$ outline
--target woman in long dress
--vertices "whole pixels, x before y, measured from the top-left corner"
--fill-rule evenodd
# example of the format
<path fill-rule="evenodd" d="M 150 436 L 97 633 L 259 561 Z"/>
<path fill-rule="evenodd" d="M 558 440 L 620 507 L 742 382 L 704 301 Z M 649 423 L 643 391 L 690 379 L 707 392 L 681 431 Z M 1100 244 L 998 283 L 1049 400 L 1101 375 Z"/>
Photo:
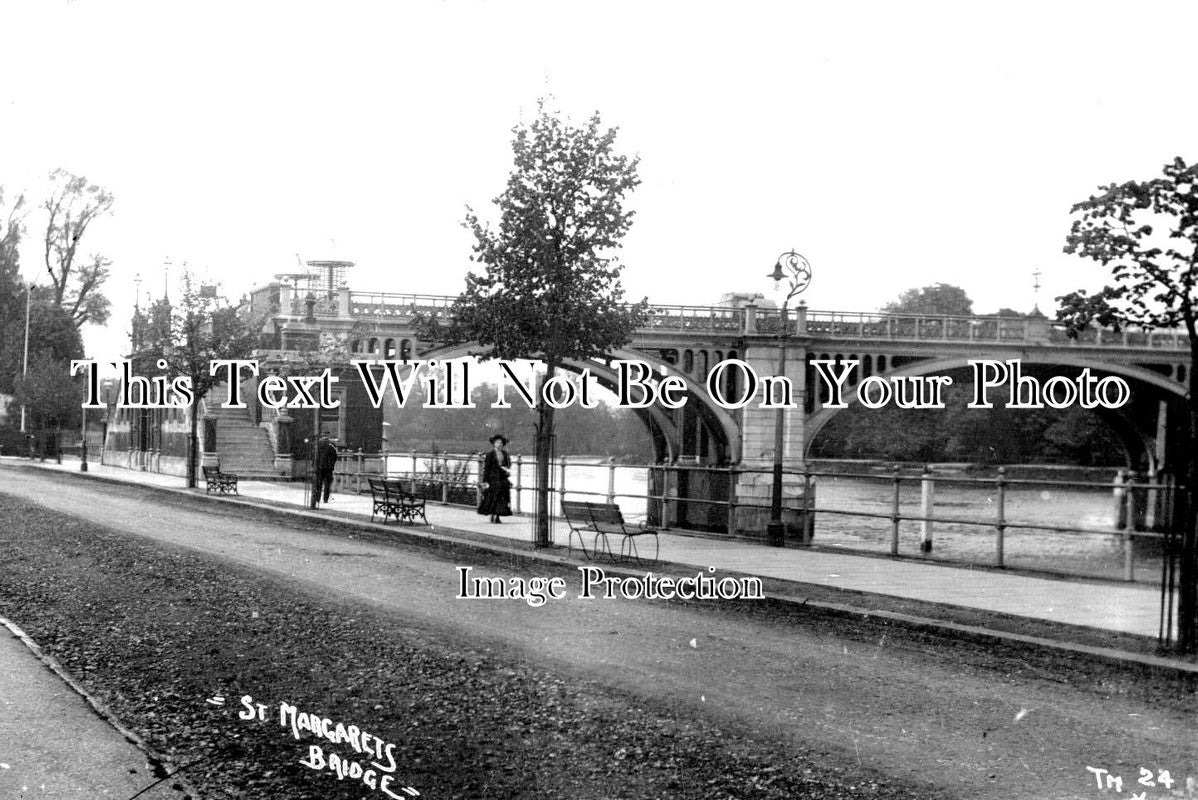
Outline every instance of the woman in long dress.
<path fill-rule="evenodd" d="M 500 516 L 511 516 L 510 499 L 510 458 L 505 449 L 509 441 L 500 433 L 488 439 L 493 448 L 484 459 L 482 478 L 484 492 L 477 513 L 488 515 L 491 523 L 500 523 Z"/>

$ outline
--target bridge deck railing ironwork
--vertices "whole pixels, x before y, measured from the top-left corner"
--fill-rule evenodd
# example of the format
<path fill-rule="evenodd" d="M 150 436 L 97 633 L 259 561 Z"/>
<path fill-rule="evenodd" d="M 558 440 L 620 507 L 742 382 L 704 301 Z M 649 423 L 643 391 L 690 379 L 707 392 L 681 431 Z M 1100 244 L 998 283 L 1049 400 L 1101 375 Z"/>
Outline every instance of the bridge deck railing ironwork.
<path fill-rule="evenodd" d="M 842 338 L 863 338 L 1000 342 L 1028 340 L 1031 329 L 1030 320 L 1022 318 L 950 316 L 946 315 L 917 315 L 857 312 L 813 311 L 806 314 L 806 327 L 808 335 Z"/>
<path fill-rule="evenodd" d="M 966 316 L 872 312 L 821 311 L 791 309 L 788 321 L 792 334 L 802 332 L 805 336 L 864 340 L 974 342 L 999 344 L 1038 343 L 1113 348 L 1177 350 L 1189 349 L 1188 336 L 1180 329 L 1124 328 L 1118 331 L 1098 328 L 1085 329 L 1072 339 L 1062 324 L 1042 317 Z M 781 330 L 781 314 L 772 308 L 655 304 L 649 306 L 644 332 L 664 331 L 732 336 L 750 333 L 775 336 Z M 447 321 L 456 297 L 440 295 L 351 291 L 348 296 L 350 317 L 411 322 L 420 319 Z M 331 299 L 318 303 L 313 312 L 318 316 L 338 316 L 341 306 Z M 303 313 L 296 299 L 292 313 Z"/>
<path fill-rule="evenodd" d="M 447 319 L 457 297 L 435 295 L 350 292 L 350 314 L 357 317 L 413 319 L 417 317 Z"/>
<path fill-rule="evenodd" d="M 858 312 L 818 311 L 811 310 L 806 314 L 806 333 L 811 336 L 866 339 L 968 341 L 996 343 L 1043 342 L 1055 344 L 1065 344 L 1156 349 L 1186 349 L 1189 345 L 1187 334 L 1182 330 L 1127 327 L 1119 331 L 1100 328 L 1090 328 L 1079 332 L 1076 337 L 1070 337 L 1063 324 L 1043 318 L 1025 317 L 922 315 Z M 779 316 L 775 314 L 767 320 L 758 320 L 758 331 L 777 333 Z"/>

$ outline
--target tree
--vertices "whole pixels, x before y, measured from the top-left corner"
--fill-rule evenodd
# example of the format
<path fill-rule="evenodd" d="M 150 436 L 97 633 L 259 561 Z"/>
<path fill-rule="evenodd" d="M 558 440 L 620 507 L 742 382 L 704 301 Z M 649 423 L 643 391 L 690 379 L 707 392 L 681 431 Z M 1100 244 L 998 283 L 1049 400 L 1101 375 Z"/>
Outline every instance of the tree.
<path fill-rule="evenodd" d="M 73 385 L 70 377 L 70 361 L 83 356 L 82 338 L 66 311 L 54 303 L 48 287 L 28 287 L 18 284 L 9 288 L 15 290 L 7 305 L 20 309 L 0 325 L 0 392 L 15 394 L 9 412 L 24 405 L 34 426 L 39 426 L 38 420 L 53 417 L 61 421 L 65 416 L 60 412 L 55 388 L 42 391 L 41 387 L 58 387 L 59 383 L 48 380 L 45 376 L 56 371 L 64 377 L 64 385 Z M 28 334 L 29 378 L 33 376 L 35 365 L 44 374 L 37 379 L 37 389 L 20 390 L 25 365 L 26 295 L 30 293 Z M 79 393 L 73 387 L 71 397 Z M 51 407 L 56 410 L 45 413 Z"/>
<path fill-rule="evenodd" d="M 0 308 L 0 318 L 6 318 L 12 310 L 8 304 L 20 285 L 24 283 L 19 274 L 19 245 L 24 231 L 23 220 L 24 196 L 18 196 L 11 204 L 6 213 L 3 187 L 0 187 L 0 303 L 5 303 Z"/>
<path fill-rule="evenodd" d="M 68 365 L 71 359 L 82 358 L 83 348 L 81 336 L 66 311 L 54 303 L 48 287 L 34 286 L 29 306 L 29 350 L 30 360 L 39 355 Z M 11 379 L 21 373 L 24 360 L 27 287 L 18 286 L 15 298 L 19 313 L 10 317 L 0 329 L 3 345 L 0 349 L 0 364 L 4 366 L 0 377 L 0 391 L 4 390 Z"/>
<path fill-rule="evenodd" d="M 186 474 L 188 489 L 196 486 L 196 469 L 199 451 L 197 429 L 201 401 L 219 381 L 220 376 L 212 376 L 210 368 L 212 361 L 226 359 L 243 359 L 249 356 L 257 342 L 257 330 L 239 309 L 229 305 L 214 297 L 202 294 L 191 273 L 186 270 L 182 277 L 182 297 L 176 306 L 164 299 L 152 309 L 140 348 L 134 355 L 136 361 L 152 362 L 164 361 L 168 376 L 185 376 L 189 378 L 194 395 L 191 405 Z"/>
<path fill-rule="evenodd" d="M 881 310 L 887 313 L 922 314 L 968 316 L 973 314 L 972 302 L 964 290 L 959 287 L 943 283 L 938 283 L 927 287 L 905 290 L 896 301 L 886 304 Z"/>
<path fill-rule="evenodd" d="M 24 204 L 24 198 L 19 196 L 6 207 L 4 192 L 0 186 L 0 393 L 10 393 L 13 388 L 13 382 L 20 373 L 22 362 L 12 360 L 11 353 L 15 350 L 23 350 L 27 284 L 21 275 L 19 261 L 19 247 L 23 229 L 21 210 Z"/>
<path fill-rule="evenodd" d="M 618 154 L 614 148 L 617 129 L 603 129 L 598 112 L 579 128 L 547 111 L 542 100 L 534 121 L 514 128 L 514 167 L 503 193 L 493 201 L 499 210 L 499 226 L 494 229 L 469 208 L 464 224 L 476 238 L 471 259 L 485 266 L 484 274 L 468 273 L 465 291 L 455 300 L 450 336 L 461 341 L 477 341 L 484 356 L 503 359 L 534 358 L 545 363 L 542 387 L 553 379 L 565 360 L 599 358 L 628 342 L 632 331 L 644 321 L 647 301 L 626 305 L 620 279 L 621 268 L 614 256 L 635 215 L 624 207 L 625 197 L 639 184 L 638 159 Z M 533 538 L 536 546 L 548 546 L 549 458 L 554 426 L 554 409 L 542 401 L 538 406 L 536 438 L 538 524 Z"/>
<path fill-rule="evenodd" d="M 1198 538 L 1195 496 L 1196 477 L 1195 449 L 1198 445 L 1198 400 L 1194 375 L 1198 367 L 1198 174 L 1198 165 L 1189 166 L 1179 157 L 1163 167 L 1163 178 L 1099 186 L 1099 193 L 1073 206 L 1071 213 L 1076 214 L 1063 251 L 1096 261 L 1109 271 L 1115 282 L 1092 296 L 1083 291 L 1058 297 L 1058 319 L 1066 322 L 1073 335 L 1093 321 L 1170 328 L 1183 326 L 1190 342 L 1187 405 L 1189 421 L 1189 445 L 1184 449 L 1185 511 L 1179 558 L 1178 647 L 1187 652 L 1198 650 Z"/>
<path fill-rule="evenodd" d="M 44 260 L 57 303 L 67 309 L 77 328 L 87 323 L 102 324 L 108 320 L 110 301 L 100 292 L 109 275 L 110 260 L 98 254 L 92 254 L 83 260 L 79 258 L 80 243 L 91 223 L 111 210 L 114 198 L 108 191 L 63 169 L 56 169 L 51 175 L 50 195 L 43 206 L 48 215 L 44 239 Z"/>
<path fill-rule="evenodd" d="M 83 393 L 80 382 L 70 375 L 69 362 L 58 361 L 43 352 L 31 355 L 28 372 L 16 380 L 14 404 L 26 406 L 29 416 L 31 430 L 68 430 L 77 429 L 80 423 L 82 397 Z"/>

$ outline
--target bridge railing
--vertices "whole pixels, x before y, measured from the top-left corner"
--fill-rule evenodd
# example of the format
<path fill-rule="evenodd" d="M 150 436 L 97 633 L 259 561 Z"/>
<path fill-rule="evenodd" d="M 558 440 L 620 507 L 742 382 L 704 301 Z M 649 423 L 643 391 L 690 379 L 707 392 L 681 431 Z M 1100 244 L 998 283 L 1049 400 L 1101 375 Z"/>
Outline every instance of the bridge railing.
<path fill-rule="evenodd" d="M 928 315 L 875 312 L 851 312 L 804 309 L 802 322 L 797 309 L 791 309 L 788 320 L 792 333 L 831 338 L 1003 343 L 1040 342 L 1081 346 L 1140 348 L 1170 350 L 1187 349 L 1190 341 L 1183 330 L 1125 328 L 1120 331 L 1090 328 L 1071 339 L 1061 324 L 1044 318 L 985 316 Z M 642 330 L 737 335 L 748 333 L 776 335 L 782 326 L 779 310 L 771 308 L 657 304 L 649 306 L 647 322 Z M 349 295 L 349 313 L 354 317 L 411 321 L 418 317 L 446 322 L 456 297 L 442 295 L 351 291 Z M 313 311 L 319 316 L 337 316 L 340 307 L 334 299 L 320 300 Z M 292 304 L 292 313 L 303 313 L 302 303 L 297 297 Z"/>
<path fill-rule="evenodd" d="M 1073 343 L 1081 345 L 1108 347 L 1116 346 L 1152 349 L 1188 349 L 1189 345 L 1188 334 L 1183 330 L 1138 328 L 1132 327 L 1116 331 L 1100 328 L 1091 328 L 1080 331 Z M 1068 343 L 1070 340 L 1062 326 L 1055 326 L 1050 329 L 1049 341 L 1056 343 Z"/>
<path fill-rule="evenodd" d="M 868 338 L 994 342 L 1023 341 L 1028 339 L 1032 320 L 1024 318 L 951 316 L 945 315 L 920 315 L 825 311 L 811 310 L 806 313 L 806 328 L 808 335 L 848 338 Z"/>
<path fill-rule="evenodd" d="M 789 320 L 793 332 L 797 324 L 807 336 L 835 338 L 941 341 L 993 343 L 1040 342 L 1078 346 L 1119 347 L 1154 349 L 1188 349 L 1188 335 L 1183 330 L 1127 327 L 1119 331 L 1097 328 L 1086 329 L 1071 339 L 1063 324 L 1045 318 L 1023 317 L 930 315 L 807 310 L 803 322 L 798 323 L 792 310 Z M 780 313 L 774 309 L 757 309 L 755 313 L 755 330 L 763 334 L 777 334 L 780 328 Z"/>
<path fill-rule="evenodd" d="M 744 331 L 744 313 L 742 309 L 727 307 L 711 306 L 651 305 L 648 310 L 648 319 L 645 327 L 652 329 L 679 330 L 691 330 L 705 332 L 738 334 Z"/>
<path fill-rule="evenodd" d="M 431 316 L 441 319 L 447 318 L 456 298 L 451 296 L 418 294 L 350 292 L 350 311 L 353 316 L 384 317 L 399 319 L 410 319 L 418 316 Z M 740 333 L 744 326 L 744 312 L 738 308 L 711 306 L 663 305 L 649 306 L 646 327 L 652 329 L 677 330 L 693 330 L 703 332 Z"/>
<path fill-rule="evenodd" d="M 410 319 L 420 316 L 447 319 L 451 308 L 456 298 L 451 296 L 416 294 L 350 292 L 350 312 L 352 316 L 377 318 Z"/>

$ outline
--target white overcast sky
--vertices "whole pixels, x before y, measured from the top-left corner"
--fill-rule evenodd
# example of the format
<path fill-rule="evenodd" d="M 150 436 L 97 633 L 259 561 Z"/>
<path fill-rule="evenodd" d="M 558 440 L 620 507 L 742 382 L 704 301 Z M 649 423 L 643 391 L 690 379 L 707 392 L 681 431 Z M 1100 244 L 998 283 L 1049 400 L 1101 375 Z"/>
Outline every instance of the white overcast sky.
<path fill-rule="evenodd" d="M 640 155 L 643 184 L 631 199 L 638 216 L 622 250 L 628 294 L 666 303 L 709 303 L 728 291 L 769 291 L 766 275 L 779 254 L 793 247 L 810 259 L 815 277 L 804 299 L 815 309 L 873 310 L 910 287 L 945 281 L 965 287 L 979 312 L 1032 307 L 1032 271 L 1042 270 L 1041 307 L 1066 290 L 1103 282 L 1098 267 L 1061 253 L 1071 205 L 1103 183 L 1153 177 L 1168 159 L 1195 155 L 1194 3 L 665 2 L 141 3 L 0 1 L 0 186 L 39 200 L 49 171 L 60 165 L 112 190 L 115 214 L 94 224 L 85 246 L 113 259 L 114 324 L 86 335 L 92 356 L 115 356 L 123 349 L 136 272 L 157 291 L 166 257 L 220 281 L 233 297 L 306 259 L 338 257 L 355 261 L 354 289 L 457 294 L 469 265 L 470 240 L 460 224 L 467 203 L 483 211 L 501 190 L 510 166 L 510 131 L 549 92 L 561 110 L 580 120 L 594 110 L 620 131 L 619 148 Z M 43 283 L 35 212 L 22 266 Z"/>

